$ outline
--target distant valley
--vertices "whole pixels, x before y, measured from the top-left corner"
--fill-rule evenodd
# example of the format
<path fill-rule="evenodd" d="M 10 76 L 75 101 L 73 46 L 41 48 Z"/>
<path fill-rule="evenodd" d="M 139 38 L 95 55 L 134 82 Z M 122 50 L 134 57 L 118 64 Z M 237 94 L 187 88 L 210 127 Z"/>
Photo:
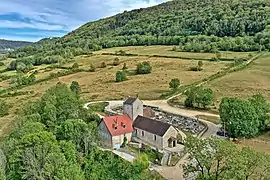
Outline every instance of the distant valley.
<path fill-rule="evenodd" d="M 25 46 L 33 44 L 32 42 L 22 41 L 16 41 L 8 40 L 0 39 L 0 51 L 7 51 L 16 49 L 21 48 Z"/>

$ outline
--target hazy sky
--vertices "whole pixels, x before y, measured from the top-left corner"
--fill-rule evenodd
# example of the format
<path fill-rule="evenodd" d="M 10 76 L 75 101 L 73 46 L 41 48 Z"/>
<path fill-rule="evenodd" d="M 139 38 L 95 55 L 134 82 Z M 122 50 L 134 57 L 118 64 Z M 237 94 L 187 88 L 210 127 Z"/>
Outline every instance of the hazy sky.
<path fill-rule="evenodd" d="M 45 37 L 61 36 L 87 22 L 99 19 L 99 18 L 106 17 L 116 14 L 125 10 L 129 10 L 146 7 L 158 4 L 167 0 L 1 0 L 0 5 L 0 39 L 22 40 L 35 41 Z"/>

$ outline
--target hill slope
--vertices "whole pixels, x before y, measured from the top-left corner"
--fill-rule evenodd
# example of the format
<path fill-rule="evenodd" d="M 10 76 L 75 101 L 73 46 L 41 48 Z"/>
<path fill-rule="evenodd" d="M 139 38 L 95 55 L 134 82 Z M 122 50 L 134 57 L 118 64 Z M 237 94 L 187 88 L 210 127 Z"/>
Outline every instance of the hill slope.
<path fill-rule="evenodd" d="M 10 49 L 14 49 L 21 48 L 27 45 L 31 45 L 32 43 L 33 42 L 19 41 L 15 41 L 0 39 L 0 50 Z"/>
<path fill-rule="evenodd" d="M 269 41 L 270 35 L 268 29 L 270 14 L 270 2 L 267 0 L 243 0 L 239 1 L 235 0 L 175 0 L 148 8 L 135 10 L 127 12 L 93 22 L 90 22 L 61 38 L 50 41 L 45 41 L 41 47 L 27 48 L 17 51 L 12 55 L 18 58 L 18 53 L 22 56 L 26 56 L 35 54 L 39 54 L 39 56 L 60 55 L 66 58 L 70 56 L 89 53 L 89 51 L 112 47 L 134 45 L 181 45 L 181 48 L 174 50 L 189 51 L 195 51 L 214 52 L 219 50 L 242 51 L 254 51 L 270 49 Z"/>

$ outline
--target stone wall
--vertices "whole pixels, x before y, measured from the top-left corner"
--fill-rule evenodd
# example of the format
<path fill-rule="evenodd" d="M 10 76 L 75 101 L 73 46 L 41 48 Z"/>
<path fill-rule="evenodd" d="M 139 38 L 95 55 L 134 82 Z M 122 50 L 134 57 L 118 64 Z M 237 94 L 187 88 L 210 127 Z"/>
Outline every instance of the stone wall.
<path fill-rule="evenodd" d="M 108 148 L 112 148 L 112 139 L 111 135 L 108 130 L 103 120 L 99 125 L 98 130 L 99 138 L 101 145 L 102 146 Z"/>
<path fill-rule="evenodd" d="M 152 146 L 163 149 L 163 138 L 160 136 L 152 134 L 153 133 L 147 132 L 145 131 L 135 127 L 136 137 L 140 139 L 146 143 Z M 155 137 L 155 135 L 156 136 L 156 140 Z"/>

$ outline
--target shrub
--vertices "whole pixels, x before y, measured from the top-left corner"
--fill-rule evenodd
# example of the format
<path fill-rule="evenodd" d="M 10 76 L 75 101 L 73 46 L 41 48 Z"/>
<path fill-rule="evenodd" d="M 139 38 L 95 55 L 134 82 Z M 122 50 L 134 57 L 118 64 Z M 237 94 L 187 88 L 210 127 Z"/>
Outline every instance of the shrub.
<path fill-rule="evenodd" d="M 217 51 L 216 56 L 217 59 L 221 59 L 222 56 L 220 52 L 218 52 Z"/>
<path fill-rule="evenodd" d="M 238 65 L 243 63 L 244 61 L 244 59 L 240 58 L 235 58 L 234 61 L 235 65 Z"/>
<path fill-rule="evenodd" d="M 192 71 L 202 71 L 203 69 L 201 67 L 197 66 L 192 66 L 194 67 L 190 67 L 189 70 Z"/>
<path fill-rule="evenodd" d="M 139 74 L 147 74 L 151 73 L 152 69 L 152 68 L 149 62 L 142 62 L 144 63 L 139 63 L 137 64 L 136 73 Z"/>
<path fill-rule="evenodd" d="M 6 102 L 1 100 L 0 103 L 0 117 L 2 117 L 8 115 L 9 106 L 8 105 Z"/>
<path fill-rule="evenodd" d="M 4 62 L 0 62 L 0 66 L 5 66 L 5 63 Z"/>
<path fill-rule="evenodd" d="M 23 76 L 23 74 L 19 73 L 16 78 L 16 83 L 18 86 L 23 85 L 28 85 L 33 83 L 33 81 L 34 83 L 36 79 L 35 74 L 35 72 L 32 73 L 32 74 L 27 77 L 28 76 Z"/>
<path fill-rule="evenodd" d="M 106 62 L 102 62 L 101 64 L 101 68 L 103 68 L 107 67 L 107 66 Z"/>
<path fill-rule="evenodd" d="M 92 64 L 91 63 L 89 70 L 91 72 L 95 72 L 96 71 L 96 67 Z"/>
<path fill-rule="evenodd" d="M 78 95 L 81 93 L 81 89 L 79 83 L 76 81 L 72 81 L 71 85 L 70 86 L 71 91 Z"/>
<path fill-rule="evenodd" d="M 127 78 L 126 77 L 126 73 L 123 71 L 118 71 L 116 74 L 116 82 L 121 82 L 126 80 Z"/>
<path fill-rule="evenodd" d="M 180 86 L 180 80 L 178 79 L 172 79 L 169 84 L 170 88 L 175 90 L 176 89 Z"/>
<path fill-rule="evenodd" d="M 123 70 L 127 70 L 128 68 L 125 62 L 122 69 Z"/>
<path fill-rule="evenodd" d="M 198 61 L 198 65 L 201 69 L 203 65 L 203 62 L 202 61 Z"/>
<path fill-rule="evenodd" d="M 209 60 L 215 62 L 219 61 L 219 58 L 215 57 L 213 57 Z"/>
<path fill-rule="evenodd" d="M 118 66 L 120 63 L 120 61 L 118 57 L 116 57 L 113 62 L 114 67 L 115 66 Z"/>
<path fill-rule="evenodd" d="M 79 68 L 79 64 L 78 63 L 75 63 L 72 65 L 72 69 L 78 69 Z"/>
<path fill-rule="evenodd" d="M 116 54 L 123 55 L 126 55 L 126 52 L 125 51 L 121 49 L 122 50 L 116 51 L 115 55 Z"/>

